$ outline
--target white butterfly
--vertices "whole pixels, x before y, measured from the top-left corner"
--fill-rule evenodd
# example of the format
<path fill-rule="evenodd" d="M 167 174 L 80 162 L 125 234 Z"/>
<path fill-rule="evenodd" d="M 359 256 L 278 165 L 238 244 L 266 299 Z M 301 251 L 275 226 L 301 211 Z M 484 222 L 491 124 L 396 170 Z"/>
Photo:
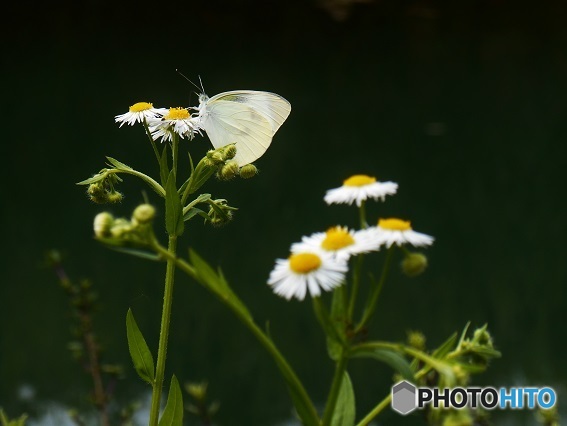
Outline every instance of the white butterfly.
<path fill-rule="evenodd" d="M 199 106 L 194 108 L 200 113 L 196 119 L 198 127 L 206 131 L 213 146 L 218 148 L 232 143 L 236 143 L 237 153 L 234 159 L 242 166 L 251 163 L 263 155 L 270 145 L 274 135 L 290 114 L 291 106 L 287 100 L 276 94 L 268 92 L 247 90 L 237 90 L 218 94 L 210 98 L 203 92 L 199 97 Z"/>

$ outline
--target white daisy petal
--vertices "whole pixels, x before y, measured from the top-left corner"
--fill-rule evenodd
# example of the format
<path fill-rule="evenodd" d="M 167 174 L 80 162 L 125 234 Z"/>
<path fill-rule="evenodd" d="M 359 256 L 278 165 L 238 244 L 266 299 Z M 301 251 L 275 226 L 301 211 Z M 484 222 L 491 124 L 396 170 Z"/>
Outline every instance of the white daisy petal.
<path fill-rule="evenodd" d="M 278 259 L 273 270 L 271 272 L 267 283 L 273 290 L 277 294 L 289 300 L 293 297 L 303 301 L 308 291 L 312 297 L 316 297 L 320 295 L 322 290 L 328 291 L 340 285 L 344 282 L 345 275 L 348 269 L 346 259 L 337 257 L 332 254 L 319 251 L 304 251 L 300 252 L 292 253 L 288 259 Z"/>
<path fill-rule="evenodd" d="M 355 201 L 359 208 L 362 202 L 370 198 L 376 200 L 380 199 L 384 201 L 386 195 L 392 195 L 396 193 L 398 185 L 393 182 L 377 182 L 376 178 L 365 175 L 354 175 L 344 181 L 341 187 L 328 190 L 324 198 L 326 204 L 351 204 Z"/>
<path fill-rule="evenodd" d="M 120 123 L 120 128 L 124 124 L 133 125 L 138 122 L 140 123 L 145 120 L 143 119 L 148 120 L 163 116 L 167 113 L 168 109 L 158 108 L 154 108 L 151 103 L 144 102 L 140 102 L 130 106 L 128 113 L 115 116 L 115 122 Z"/>
<path fill-rule="evenodd" d="M 378 225 L 379 226 L 369 228 L 369 232 L 372 233 L 379 244 L 383 244 L 389 248 L 394 244 L 401 246 L 405 244 L 409 244 L 416 247 L 430 246 L 434 241 L 434 237 L 411 230 L 410 222 L 394 218 L 390 218 L 388 219 L 380 219 Z"/>
<path fill-rule="evenodd" d="M 350 230 L 346 227 L 337 226 L 331 228 L 324 233 L 322 232 L 315 233 L 310 236 L 303 237 L 301 242 L 292 244 L 291 249 L 292 254 L 307 251 L 330 253 L 338 257 L 347 259 L 354 255 L 380 250 L 380 243 L 375 239 L 373 234 L 365 230 L 356 231 Z"/>

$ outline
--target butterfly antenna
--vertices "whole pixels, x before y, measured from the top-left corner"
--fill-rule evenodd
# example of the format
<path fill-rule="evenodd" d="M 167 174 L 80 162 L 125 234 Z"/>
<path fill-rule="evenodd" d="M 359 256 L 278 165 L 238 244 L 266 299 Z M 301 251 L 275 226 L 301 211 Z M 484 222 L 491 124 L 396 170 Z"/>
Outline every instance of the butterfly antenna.
<path fill-rule="evenodd" d="M 176 68 L 176 72 L 185 79 L 198 89 L 200 89 L 199 87 L 180 71 L 177 69 Z"/>
<path fill-rule="evenodd" d="M 204 88 L 200 75 L 199 76 L 198 75 L 201 87 L 201 88 L 203 95 L 205 92 Z"/>

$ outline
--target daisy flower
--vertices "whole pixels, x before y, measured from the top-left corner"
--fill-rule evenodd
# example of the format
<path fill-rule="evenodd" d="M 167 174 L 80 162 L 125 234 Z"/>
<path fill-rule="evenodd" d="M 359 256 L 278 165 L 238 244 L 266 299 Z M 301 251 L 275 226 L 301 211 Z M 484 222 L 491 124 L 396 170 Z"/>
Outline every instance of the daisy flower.
<path fill-rule="evenodd" d="M 390 181 L 384 182 L 378 182 L 375 177 L 364 175 L 353 175 L 344 181 L 341 187 L 329 190 L 327 192 L 324 199 L 327 204 L 338 204 L 345 203 L 351 205 L 355 200 L 359 208 L 363 200 L 370 198 L 376 200 L 380 198 L 383 202 L 386 195 L 392 195 L 396 193 L 398 184 Z"/>
<path fill-rule="evenodd" d="M 344 281 L 345 275 L 348 270 L 345 258 L 337 258 L 328 253 L 303 251 L 291 254 L 288 259 L 278 259 L 274 268 L 270 274 L 268 285 L 272 287 L 273 291 L 277 294 L 289 300 L 294 297 L 300 300 L 304 299 L 308 291 L 312 298 L 321 295 L 321 290 L 328 291 L 341 285 Z"/>
<path fill-rule="evenodd" d="M 162 142 L 172 140 L 172 133 L 176 133 L 182 138 L 186 137 L 191 140 L 196 132 L 200 133 L 197 121 L 191 115 L 187 108 L 171 108 L 160 118 L 153 118 L 148 120 L 148 122 L 152 136 L 155 139 L 161 138 Z"/>
<path fill-rule="evenodd" d="M 168 110 L 163 108 L 153 108 L 152 103 L 143 102 L 139 102 L 129 107 L 129 111 L 127 113 L 115 116 L 115 122 L 120 123 L 120 127 L 126 123 L 132 126 L 137 122 L 142 123 L 144 119 L 149 120 L 155 118 L 160 117 L 167 113 Z"/>
<path fill-rule="evenodd" d="M 396 218 L 391 218 L 385 219 L 381 218 L 378 222 L 378 226 L 369 228 L 368 231 L 372 233 L 376 239 L 380 244 L 384 244 L 389 248 L 394 244 L 401 246 L 406 243 L 416 247 L 428 246 L 432 244 L 435 238 L 425 234 L 413 231 L 411 227 L 410 221 L 406 221 Z"/>
<path fill-rule="evenodd" d="M 307 237 L 303 237 L 301 243 L 294 243 L 291 248 L 292 253 L 310 250 L 317 250 L 331 253 L 338 257 L 342 257 L 346 259 L 353 255 L 379 250 L 381 244 L 374 236 L 374 235 L 366 230 L 362 230 L 358 231 L 350 230 L 346 227 L 337 226 L 329 229 L 325 232 L 315 233 Z"/>

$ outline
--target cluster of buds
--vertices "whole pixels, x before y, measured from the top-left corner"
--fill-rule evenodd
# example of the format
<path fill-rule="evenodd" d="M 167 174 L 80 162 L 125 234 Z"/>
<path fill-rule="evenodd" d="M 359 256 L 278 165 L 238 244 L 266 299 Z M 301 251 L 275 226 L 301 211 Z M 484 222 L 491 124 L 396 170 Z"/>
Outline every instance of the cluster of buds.
<path fill-rule="evenodd" d="M 122 245 L 125 243 L 132 243 L 138 245 L 146 245 L 149 241 L 152 230 L 151 225 L 156 213 L 155 208 L 149 204 L 140 204 L 134 211 L 130 220 L 123 218 L 116 218 L 108 212 L 103 212 L 96 215 L 94 221 L 94 232 L 97 239 L 116 245 Z"/>
<path fill-rule="evenodd" d="M 234 160 L 237 150 L 235 144 L 230 144 L 223 147 L 213 150 L 208 151 L 205 159 L 209 165 L 218 167 L 217 174 L 217 178 L 221 180 L 230 180 L 237 176 L 246 179 L 250 178 L 256 175 L 258 172 L 257 168 L 252 164 L 248 164 L 240 167 L 237 161 Z"/>
<path fill-rule="evenodd" d="M 207 220 L 211 225 L 215 227 L 219 227 L 224 225 L 231 221 L 233 217 L 233 211 L 237 210 L 237 208 L 229 206 L 226 199 L 218 199 L 209 201 L 210 207 L 207 214 L 208 218 Z"/>
<path fill-rule="evenodd" d="M 108 172 L 108 169 L 102 169 L 98 174 L 93 177 L 93 179 L 99 178 L 94 182 L 89 184 L 87 191 L 89 198 L 94 202 L 99 204 L 114 203 L 120 202 L 123 198 L 123 194 L 116 190 L 114 187 L 121 180 L 116 174 Z"/>

